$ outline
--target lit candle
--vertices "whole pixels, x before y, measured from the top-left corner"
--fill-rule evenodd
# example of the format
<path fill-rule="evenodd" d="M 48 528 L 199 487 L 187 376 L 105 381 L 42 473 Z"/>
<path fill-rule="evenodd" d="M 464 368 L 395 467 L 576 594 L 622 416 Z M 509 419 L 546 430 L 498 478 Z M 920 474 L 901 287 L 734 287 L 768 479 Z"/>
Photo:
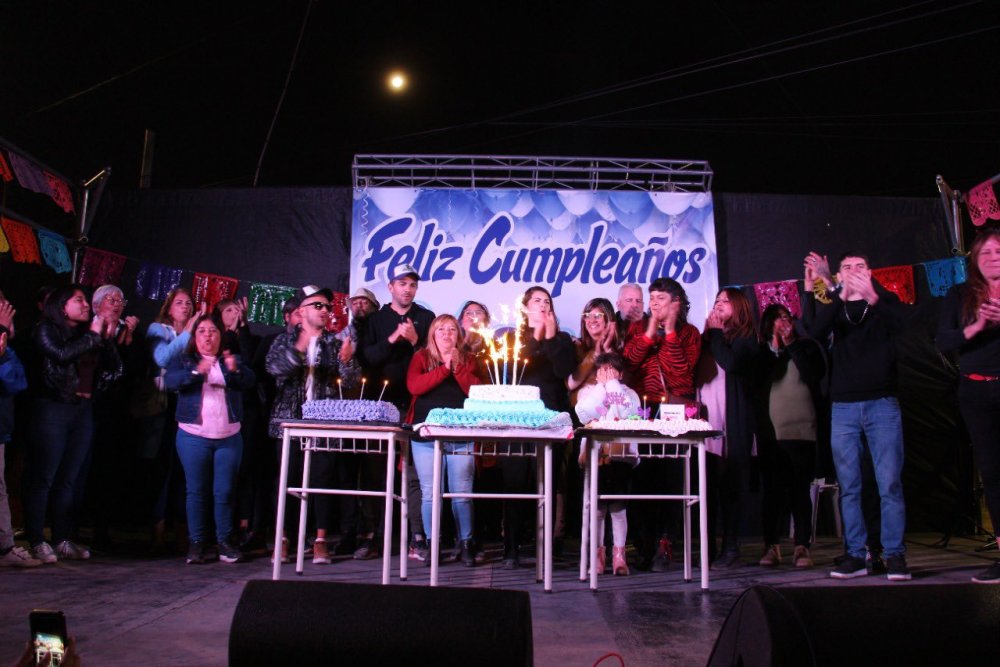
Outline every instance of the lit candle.
<path fill-rule="evenodd" d="M 388 384 L 388 380 L 384 380 L 383 384 L 383 388 L 379 395 L 378 400 L 379 401 L 381 401 L 384 394 L 385 389 L 386 389 Z"/>
<path fill-rule="evenodd" d="M 513 384 L 517 384 L 517 366 L 523 346 L 521 342 L 521 331 L 523 322 L 526 315 L 523 305 L 519 299 L 515 299 L 514 306 L 515 315 L 514 322 L 515 333 L 513 353 L 514 357 L 514 377 Z M 524 370 L 522 365 L 522 380 Z M 525 358 L 524 363 L 527 363 Z"/>
<path fill-rule="evenodd" d="M 364 390 L 365 388 L 366 378 L 362 377 L 361 382 L 361 393 L 359 399 L 363 399 Z"/>
<path fill-rule="evenodd" d="M 507 384 L 508 358 L 508 351 L 507 338 L 508 337 L 504 336 L 502 346 L 500 352 L 503 358 L 503 380 L 502 384 Z"/>
<path fill-rule="evenodd" d="M 340 400 L 343 400 L 342 389 L 342 382 L 341 378 L 338 378 L 337 381 L 338 388 L 338 392 Z"/>
<path fill-rule="evenodd" d="M 643 419 L 647 418 L 646 411 L 646 404 L 647 396 L 643 394 L 642 401 L 642 415 Z"/>
<path fill-rule="evenodd" d="M 499 353 L 494 352 L 493 357 L 494 368 L 494 372 L 496 379 L 495 383 L 498 384 L 500 383 L 500 379 L 499 358 Z"/>

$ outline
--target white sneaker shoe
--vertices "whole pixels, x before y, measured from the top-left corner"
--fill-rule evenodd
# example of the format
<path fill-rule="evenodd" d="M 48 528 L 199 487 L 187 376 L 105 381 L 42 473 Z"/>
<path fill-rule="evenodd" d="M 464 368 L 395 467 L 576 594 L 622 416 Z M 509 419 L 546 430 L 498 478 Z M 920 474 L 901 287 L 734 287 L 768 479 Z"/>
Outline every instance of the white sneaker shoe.
<path fill-rule="evenodd" d="M 64 540 L 57 545 L 55 549 L 57 556 L 62 559 L 69 560 L 85 560 L 90 559 L 91 555 L 88 548 L 77 544 L 69 540 Z"/>
<path fill-rule="evenodd" d="M 53 563 L 57 562 L 58 558 L 56 553 L 50 545 L 46 542 L 42 542 L 36 545 L 35 545 L 30 548 L 30 555 L 43 563 Z"/>
<path fill-rule="evenodd" d="M 39 566 L 43 564 L 42 560 L 36 559 L 25 549 L 19 546 L 15 546 L 0 558 L 0 567 L 14 567 L 27 568 Z"/>

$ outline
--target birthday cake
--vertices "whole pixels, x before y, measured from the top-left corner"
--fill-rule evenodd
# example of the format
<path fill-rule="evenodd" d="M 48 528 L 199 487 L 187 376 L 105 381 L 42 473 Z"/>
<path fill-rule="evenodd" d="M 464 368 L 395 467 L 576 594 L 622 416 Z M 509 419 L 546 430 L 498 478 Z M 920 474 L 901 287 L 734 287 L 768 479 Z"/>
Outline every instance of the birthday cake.
<path fill-rule="evenodd" d="M 691 432 L 706 431 L 714 430 L 711 424 L 705 420 L 695 419 L 642 419 L 639 415 L 625 419 L 607 418 L 595 419 L 586 424 L 584 428 L 593 430 L 606 431 L 647 432 L 673 437 Z"/>
<path fill-rule="evenodd" d="M 381 422 L 400 423 L 400 414 L 395 405 L 385 401 L 324 399 L 304 402 L 302 408 L 302 419 L 315 420 L 350 422 Z"/>
<path fill-rule="evenodd" d="M 428 414 L 424 423 L 446 427 L 485 428 L 518 428 L 547 429 L 573 426 L 568 413 L 561 413 L 546 408 L 540 398 L 539 387 L 530 385 L 499 385 L 483 384 L 470 387 L 469 397 L 463 403 L 464 408 L 434 408 Z"/>

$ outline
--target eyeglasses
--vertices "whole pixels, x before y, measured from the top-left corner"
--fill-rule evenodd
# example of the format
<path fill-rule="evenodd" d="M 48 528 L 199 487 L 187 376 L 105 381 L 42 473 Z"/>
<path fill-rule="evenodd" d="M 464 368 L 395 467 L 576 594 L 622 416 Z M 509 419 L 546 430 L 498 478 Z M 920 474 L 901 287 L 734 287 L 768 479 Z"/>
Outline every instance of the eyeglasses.
<path fill-rule="evenodd" d="M 597 312 L 599 313 L 588 313 L 583 315 L 584 320 L 596 321 L 606 319 L 606 314 Z"/>
<path fill-rule="evenodd" d="M 467 317 L 480 318 L 485 316 L 485 312 L 481 310 L 467 310 L 463 313 L 463 317 Z"/>
<path fill-rule="evenodd" d="M 302 307 L 305 308 L 311 307 L 316 310 L 324 310 L 328 312 L 332 312 L 333 307 L 331 303 L 317 302 L 312 302 L 307 304 L 303 304 Z"/>
<path fill-rule="evenodd" d="M 128 303 L 126 299 L 118 297 L 109 297 L 105 300 L 112 304 L 119 305 L 125 305 Z"/>

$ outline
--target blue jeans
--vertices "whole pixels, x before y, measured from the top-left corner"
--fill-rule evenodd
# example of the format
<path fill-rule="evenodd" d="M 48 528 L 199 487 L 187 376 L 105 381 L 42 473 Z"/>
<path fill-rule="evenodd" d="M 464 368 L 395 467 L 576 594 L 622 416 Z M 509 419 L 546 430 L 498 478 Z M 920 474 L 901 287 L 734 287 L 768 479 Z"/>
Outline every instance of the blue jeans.
<path fill-rule="evenodd" d="M 47 507 L 51 510 L 52 543 L 57 544 L 68 539 L 72 532 L 74 488 L 92 445 L 93 415 L 91 399 L 83 399 L 76 404 L 53 401 L 46 398 L 38 398 L 35 404 L 31 424 L 32 440 L 25 474 L 24 503 L 25 528 L 30 545 L 36 545 L 44 541 L 44 526 Z"/>
<path fill-rule="evenodd" d="M 178 454 L 184 470 L 187 484 L 186 498 L 189 538 L 191 542 L 204 542 L 208 515 L 214 496 L 214 518 L 218 542 L 228 539 L 233 528 L 233 518 L 235 502 L 235 489 L 242 452 L 242 439 L 239 433 L 223 439 L 211 439 L 193 435 L 178 428 L 176 442 Z"/>
<path fill-rule="evenodd" d="M 856 402 L 834 402 L 832 406 L 832 421 L 831 444 L 840 490 L 845 535 L 848 554 L 863 559 L 866 554 L 867 533 L 862 505 L 861 459 L 863 455 L 862 434 L 866 437 L 873 462 L 881 503 L 882 544 L 886 558 L 904 554 L 905 507 L 901 479 L 904 457 L 903 436 L 899 403 L 893 396 L 879 399 Z"/>
<path fill-rule="evenodd" d="M 475 468 L 474 457 L 470 455 L 449 453 L 459 449 L 463 449 L 469 446 L 463 443 L 443 443 L 443 453 L 442 487 L 453 493 L 472 493 Z M 424 528 L 429 531 L 431 526 L 433 464 L 434 442 L 412 440 L 411 445 L 411 453 L 420 483 L 422 499 L 421 510 Z M 459 539 L 467 540 L 472 538 L 473 526 L 473 512 L 471 498 L 451 498 L 451 506 Z"/>

